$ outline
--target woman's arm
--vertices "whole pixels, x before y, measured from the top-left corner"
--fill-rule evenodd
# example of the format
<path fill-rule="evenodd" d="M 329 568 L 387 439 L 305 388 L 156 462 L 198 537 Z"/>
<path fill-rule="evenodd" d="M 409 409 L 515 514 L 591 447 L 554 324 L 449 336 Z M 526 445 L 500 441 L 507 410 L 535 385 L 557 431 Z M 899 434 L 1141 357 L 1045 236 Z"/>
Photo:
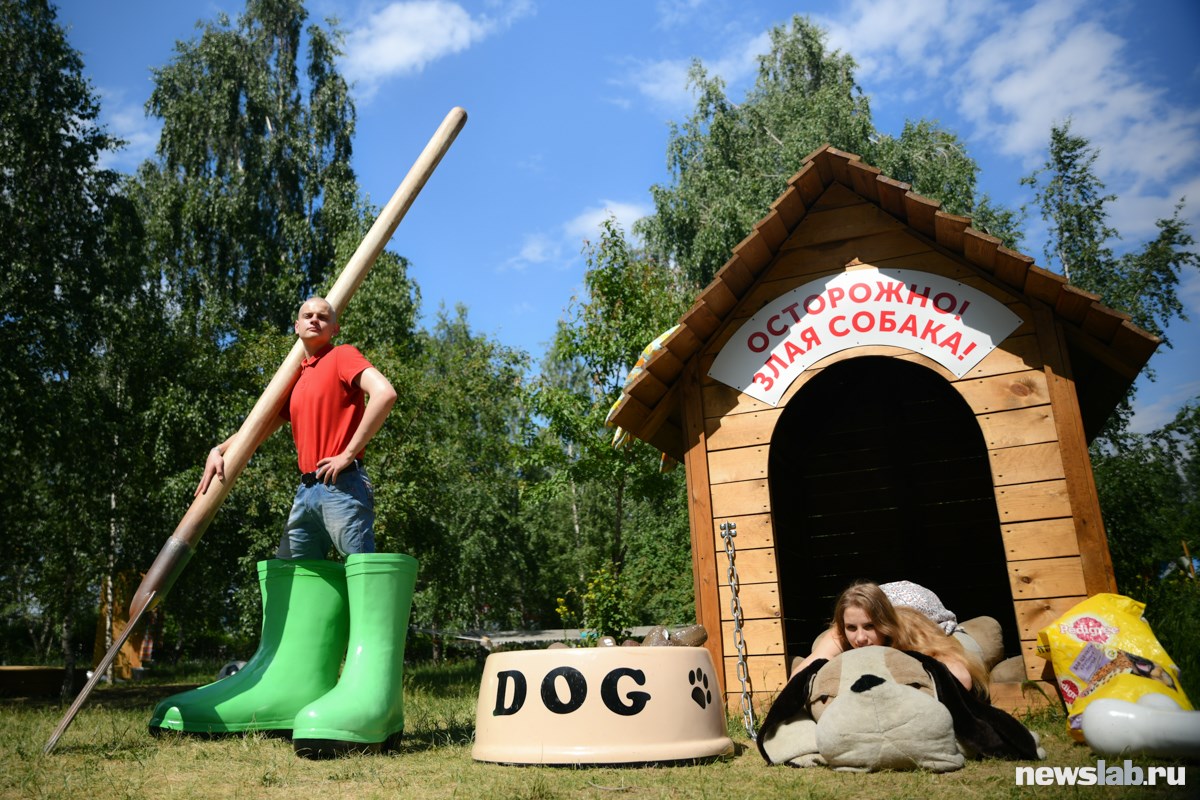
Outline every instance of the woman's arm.
<path fill-rule="evenodd" d="M 943 663 L 959 682 L 968 690 L 973 689 L 973 683 L 971 675 L 967 668 L 966 664 L 951 654 L 937 656 L 938 660 Z"/>
<path fill-rule="evenodd" d="M 818 638 L 810 655 L 802 661 L 793 669 L 789 678 L 793 677 L 814 661 L 820 659 L 830 659 L 843 652 L 836 630 L 831 627 Z"/>

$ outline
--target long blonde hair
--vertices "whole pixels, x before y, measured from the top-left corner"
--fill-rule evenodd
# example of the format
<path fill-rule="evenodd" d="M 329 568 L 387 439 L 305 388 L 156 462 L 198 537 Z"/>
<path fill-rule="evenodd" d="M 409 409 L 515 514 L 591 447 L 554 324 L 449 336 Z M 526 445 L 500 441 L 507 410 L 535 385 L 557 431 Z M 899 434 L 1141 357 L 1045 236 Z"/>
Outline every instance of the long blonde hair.
<path fill-rule="evenodd" d="M 921 612 L 905 606 L 895 606 L 879 586 L 873 582 L 859 581 L 847 588 L 839 597 L 835 605 L 831 634 L 835 635 L 843 651 L 853 649 L 845 634 L 844 617 L 847 609 L 853 607 L 863 610 L 871 620 L 883 644 L 897 649 L 916 651 L 942 661 L 952 660 L 962 663 L 971 677 L 973 691 L 982 698 L 988 698 L 989 675 L 981 659 L 976 655 L 966 650 L 959 640 L 948 634 Z"/>
<path fill-rule="evenodd" d="M 942 661 L 953 660 L 960 662 L 971 676 L 973 692 L 985 699 L 989 696 L 990 677 L 981 659 L 975 654 L 967 650 L 957 638 L 944 632 L 942 628 L 916 609 L 903 606 L 894 607 L 901 628 L 892 645 L 898 649 L 916 651 Z"/>

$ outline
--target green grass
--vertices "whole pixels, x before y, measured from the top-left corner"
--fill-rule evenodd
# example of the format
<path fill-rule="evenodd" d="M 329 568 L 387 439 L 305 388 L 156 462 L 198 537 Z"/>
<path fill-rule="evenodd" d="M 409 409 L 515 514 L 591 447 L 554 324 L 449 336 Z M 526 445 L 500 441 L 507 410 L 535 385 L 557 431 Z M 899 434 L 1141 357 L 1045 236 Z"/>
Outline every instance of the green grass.
<path fill-rule="evenodd" d="M 173 735 L 151 738 L 145 728 L 153 703 L 184 685 L 150 682 L 98 688 L 50 757 L 41 750 L 65 709 L 56 702 L 25 699 L 0 700 L 0 798 L 140 798 L 355 798 L 518 798 L 528 800 L 563 798 L 801 798 L 840 800 L 855 798 L 910 798 L 917 800 L 1038 797 L 1047 798 L 1190 797 L 1200 785 L 1200 768 L 1189 766 L 1186 787 L 1016 787 L 1013 762 L 975 761 L 961 771 L 940 775 L 922 772 L 862 774 L 839 773 L 823 768 L 804 770 L 766 766 L 736 719 L 729 726 L 738 752 L 731 757 L 700 765 L 624 768 L 509 767 L 472 761 L 471 749 L 480 667 L 472 661 L 439 666 L 411 665 L 406 676 L 407 733 L 400 751 L 386 756 L 359 756 L 316 762 L 296 758 L 288 740 L 260 735 L 209 740 Z M 1094 766 L 1097 756 L 1068 738 L 1061 715 L 1043 714 L 1026 722 L 1041 735 L 1049 756 L 1044 766 Z M 1135 758 L 1140 766 L 1171 763 Z"/>

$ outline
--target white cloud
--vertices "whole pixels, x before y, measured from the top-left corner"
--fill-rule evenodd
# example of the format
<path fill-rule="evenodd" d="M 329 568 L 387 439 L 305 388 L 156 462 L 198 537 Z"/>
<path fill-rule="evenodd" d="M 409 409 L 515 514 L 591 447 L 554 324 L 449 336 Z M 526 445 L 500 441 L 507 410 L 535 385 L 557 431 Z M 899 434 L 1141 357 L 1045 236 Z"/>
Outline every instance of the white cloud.
<path fill-rule="evenodd" d="M 658 26 L 667 29 L 688 24 L 694 20 L 701 7 L 705 4 L 706 0 L 658 0 L 656 7 L 659 19 Z"/>
<path fill-rule="evenodd" d="M 1089 138 L 1114 160 L 1122 133 L 1132 124 L 1145 120 L 1161 106 L 1160 92 L 1134 79 L 1122 54 L 1127 42 L 1098 24 L 1075 17 L 1051 17 L 1036 6 L 981 41 L 966 65 L 958 90 L 973 100 L 964 107 L 967 116 L 1002 152 L 1019 157 L 1038 156 L 1045 148 L 1051 125 L 1071 119 L 1073 131 Z"/>
<path fill-rule="evenodd" d="M 541 174 L 545 172 L 545 157 L 540 153 L 535 153 L 523 158 L 514 161 L 514 165 L 518 170 L 525 171 L 535 174 Z"/>
<path fill-rule="evenodd" d="M 501 266 L 500 271 L 506 271 L 510 270 L 523 271 L 529 266 L 558 260 L 561 256 L 562 250 L 561 241 L 541 233 L 526 234 L 518 254 L 510 258 Z"/>
<path fill-rule="evenodd" d="M 1137 19 L 1132 6 L 1107 7 L 1079 0 L 1037 0 L 1033 2 L 977 3 L 942 0 L 855 0 L 835 16 L 816 20 L 829 31 L 829 45 L 850 53 L 861 66 L 857 75 L 877 111 L 900 98 L 912 116 L 936 117 L 938 108 L 965 119 L 968 129 L 958 130 L 972 148 L 992 149 L 1031 170 L 1044 162 L 1051 127 L 1070 120 L 1072 133 L 1086 137 L 1099 154 L 1095 172 L 1119 200 L 1110 206 L 1111 221 L 1129 243 L 1155 236 L 1154 220 L 1171 215 L 1181 195 L 1193 200 L 1186 213 L 1195 231 L 1200 219 L 1200 206 L 1194 206 L 1200 187 L 1200 109 L 1179 104 L 1170 88 L 1146 82 L 1124 27 Z"/>
<path fill-rule="evenodd" d="M 599 238 L 603 222 L 610 217 L 615 219 L 628 239 L 632 225 L 638 219 L 651 213 L 652 209 L 646 205 L 608 200 L 601 200 L 599 204 L 585 209 L 564 223 L 553 233 L 542 232 L 526 234 L 518 253 L 508 259 L 498 268 L 499 272 L 524 271 L 531 266 L 548 265 L 557 270 L 564 270 L 575 264 L 581 251 L 584 240 L 594 241 Z"/>
<path fill-rule="evenodd" d="M 534 314 L 539 309 L 535 306 L 527 301 L 521 301 L 510 305 L 510 312 L 512 316 L 529 316 Z"/>
<path fill-rule="evenodd" d="M 631 85 L 642 95 L 648 98 L 658 105 L 672 110 L 690 107 L 693 101 L 693 95 L 687 84 L 690 61 L 684 60 L 662 60 L 650 62 L 641 62 L 635 66 L 627 77 L 618 82 Z"/>
<path fill-rule="evenodd" d="M 827 45 L 854 57 L 859 66 L 858 76 L 862 81 L 899 79 L 910 81 L 915 73 L 925 77 L 932 77 L 944 72 L 960 57 L 974 34 L 988 27 L 995 12 L 990 4 L 936 0 L 855 0 L 839 18 L 813 18 L 817 23 L 828 31 Z"/>
<path fill-rule="evenodd" d="M 1179 287 L 1178 296 L 1193 324 L 1200 315 L 1200 273 L 1193 271 L 1184 276 Z"/>
<path fill-rule="evenodd" d="M 1020 8 L 1015 4 L 952 2 L 948 0 L 855 0 L 841 16 L 819 20 L 829 31 L 829 44 L 850 53 L 860 65 L 858 77 L 869 92 L 887 94 L 917 91 L 927 102 L 941 96 L 976 128 L 970 135 L 984 139 L 1004 154 L 1037 161 L 1044 153 L 1051 125 L 1071 119 L 1074 133 L 1086 136 L 1103 152 L 1101 170 L 1125 170 L 1145 180 L 1160 180 L 1187 161 L 1200 155 L 1200 111 L 1172 107 L 1166 90 L 1142 82 L 1131 65 L 1130 43 L 1114 26 L 1117 21 L 1082 0 L 1040 0 Z M 927 80 L 912 81 L 915 74 Z"/>
<path fill-rule="evenodd" d="M 530 263 L 540 263 L 558 256 L 560 249 L 556 243 L 542 235 L 532 235 L 527 237 L 520 253 L 520 259 Z"/>
<path fill-rule="evenodd" d="M 1084 18 L 1089 8 L 1080 3 L 1039 2 L 1021 14 L 1006 15 L 1006 23 L 979 43 L 967 63 L 959 86 L 964 114 L 976 125 L 976 133 L 998 149 L 1032 167 L 1044 159 L 1051 126 L 1070 120 L 1072 133 L 1086 137 L 1099 152 L 1095 172 L 1119 200 L 1110 206 L 1111 221 L 1129 242 L 1155 236 L 1154 220 L 1171 215 L 1180 196 L 1197 197 L 1200 179 L 1195 172 L 1200 161 L 1200 110 L 1172 106 L 1169 91 L 1142 81 L 1131 67 L 1130 42 L 1109 26 L 1111 20 Z M 1193 221 L 1200 220 L 1195 206 L 1187 211 Z"/>
<path fill-rule="evenodd" d="M 418 73 L 435 60 L 459 53 L 502 30 L 533 10 L 530 0 L 517 0 L 501 6 L 499 16 L 473 16 L 459 4 L 450 0 L 405 0 L 387 4 L 350 30 L 346 37 L 345 76 L 357 85 L 363 97 L 369 99 L 382 81 L 392 77 Z"/>
<path fill-rule="evenodd" d="M 573 240 L 577 243 L 584 239 L 594 239 L 598 237 L 602 229 L 603 222 L 610 217 L 615 219 L 624 233 L 628 236 L 635 221 L 651 213 L 652 209 L 645 205 L 602 200 L 599 205 L 585 210 L 564 224 L 563 231 L 568 240 Z"/>
<path fill-rule="evenodd" d="M 1137 433 L 1148 433 L 1158 430 L 1173 420 L 1181 407 L 1186 403 L 1200 396 L 1200 379 L 1173 384 L 1171 388 L 1151 402 L 1141 403 L 1136 395 L 1133 407 L 1133 415 L 1130 421 L 1130 429 Z"/>
<path fill-rule="evenodd" d="M 1181 218 L 1190 225 L 1189 232 L 1196 236 L 1200 231 L 1200 203 L 1195 202 L 1200 198 L 1200 175 L 1194 175 L 1163 193 L 1138 192 L 1131 189 L 1118 194 L 1116 200 L 1108 206 L 1110 224 L 1121 233 L 1123 245 L 1141 248 L 1142 244 L 1157 237 L 1159 232 L 1156 224 L 1158 220 L 1172 217 L 1176 212 L 1176 205 L 1182 197 L 1187 199 Z M 1125 252 L 1119 242 L 1116 251 Z"/>
<path fill-rule="evenodd" d="M 625 76 L 615 81 L 618 85 L 631 86 L 640 94 L 667 111 L 676 114 L 685 112 L 694 108 L 695 96 L 688 84 L 688 75 L 692 62 L 692 58 L 649 61 L 637 61 Z M 764 32 L 756 36 L 740 38 L 714 59 L 702 59 L 705 70 L 711 76 L 719 76 L 729 88 L 744 83 L 757 73 L 757 58 L 768 51 L 770 46 L 769 33 Z"/>
<path fill-rule="evenodd" d="M 756 36 L 743 40 L 711 63 L 707 64 L 710 74 L 720 75 L 727 85 L 737 84 L 755 76 L 758 68 L 758 57 L 768 52 L 770 48 L 770 32 L 764 32 Z"/>
<path fill-rule="evenodd" d="M 101 122 L 112 136 L 124 140 L 126 144 L 121 150 L 102 152 L 99 162 L 99 167 L 132 174 L 144 160 L 153 157 L 161 132 L 161 124 L 158 120 L 147 117 L 141 104 L 126 102 L 124 92 L 101 89 L 97 90 L 101 100 Z"/>

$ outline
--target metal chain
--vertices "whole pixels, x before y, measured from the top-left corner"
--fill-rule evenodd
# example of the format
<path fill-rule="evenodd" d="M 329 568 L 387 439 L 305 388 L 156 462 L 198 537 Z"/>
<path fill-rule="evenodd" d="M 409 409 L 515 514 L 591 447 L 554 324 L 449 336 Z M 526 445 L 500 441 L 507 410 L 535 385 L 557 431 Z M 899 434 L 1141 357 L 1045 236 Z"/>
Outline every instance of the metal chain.
<path fill-rule="evenodd" d="M 741 686 L 741 696 L 740 700 L 744 726 L 749 737 L 753 742 L 756 738 L 756 728 L 751 700 L 750 679 L 746 659 L 746 646 L 743 631 L 743 614 L 739 594 L 739 580 L 735 562 L 736 550 L 733 540 L 736 535 L 736 522 L 722 522 L 720 528 L 728 561 L 727 575 L 728 583 L 731 590 L 730 608 L 734 624 L 734 642 L 738 654 L 737 669 L 737 676 Z"/>

